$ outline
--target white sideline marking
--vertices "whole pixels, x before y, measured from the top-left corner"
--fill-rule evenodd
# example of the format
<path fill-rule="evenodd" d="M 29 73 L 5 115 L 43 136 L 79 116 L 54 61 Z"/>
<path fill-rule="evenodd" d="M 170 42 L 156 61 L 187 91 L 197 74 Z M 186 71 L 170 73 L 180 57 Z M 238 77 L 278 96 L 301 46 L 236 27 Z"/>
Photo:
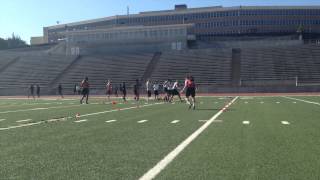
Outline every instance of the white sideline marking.
<path fill-rule="evenodd" d="M 5 119 L 0 119 L 0 122 L 7 120 Z"/>
<path fill-rule="evenodd" d="M 216 120 L 216 118 L 220 116 L 223 112 L 221 109 L 219 112 L 218 112 L 205 123 L 198 129 L 192 133 L 189 137 L 182 142 L 172 151 L 161 160 L 152 168 L 141 177 L 140 176 L 139 180 L 150 180 L 154 178 L 169 164 L 174 160 L 174 158 L 178 156 L 188 145 L 202 133 L 205 129 L 209 127 L 210 124 Z M 230 106 L 232 104 L 238 99 L 238 96 L 231 101 L 231 102 L 225 106 L 226 108 Z"/>
<path fill-rule="evenodd" d="M 248 104 L 248 102 L 245 102 L 245 104 Z"/>
<path fill-rule="evenodd" d="M 179 123 L 181 121 L 179 120 L 175 120 L 170 123 L 174 124 Z"/>
<path fill-rule="evenodd" d="M 73 121 L 77 123 L 89 121 L 86 119 L 82 119 L 84 120 Z"/>
<path fill-rule="evenodd" d="M 260 102 L 260 104 L 264 104 L 264 102 Z"/>
<path fill-rule="evenodd" d="M 25 119 L 23 120 L 19 120 L 15 121 L 18 122 L 18 123 L 31 121 L 33 119 Z"/>
<path fill-rule="evenodd" d="M 47 110 L 49 108 L 35 108 L 32 110 Z"/>
<path fill-rule="evenodd" d="M 209 120 L 197 120 L 200 122 L 207 122 Z"/>
<path fill-rule="evenodd" d="M 100 103 L 90 103 L 93 105 L 98 105 Z"/>
<path fill-rule="evenodd" d="M 301 99 L 295 98 L 284 96 L 283 97 L 288 99 L 295 100 L 307 103 L 318 105 L 320 105 L 320 103 L 315 102 L 311 101 L 309 101 Z"/>
<path fill-rule="evenodd" d="M 280 104 L 280 102 L 275 102 L 278 104 Z"/>
<path fill-rule="evenodd" d="M 289 125 L 290 123 L 287 121 L 281 121 L 281 123 L 285 125 Z"/>
<path fill-rule="evenodd" d="M 45 121 L 38 121 L 40 122 L 32 123 L 24 124 L 17 126 L 12 126 L 5 128 L 0 128 L 0 131 L 5 130 L 13 129 L 18 128 L 30 126 L 41 124 L 47 122 Z M 111 111 L 106 111 L 94 113 L 88 114 L 86 114 L 78 117 L 82 117 L 89 116 L 99 114 L 108 113 L 116 111 L 117 110 L 109 110 Z M 153 105 L 164 104 L 163 101 L 162 103 L 149 104 L 149 105 L 141 106 L 139 107 L 151 106 Z M 137 107 L 131 107 L 127 108 L 120 109 L 121 111 L 125 110 L 134 109 Z M 57 121 L 60 119 L 52 119 L 52 121 Z M 73 117 L 69 117 L 67 118 L 71 118 Z"/>
<path fill-rule="evenodd" d="M 114 122 L 118 120 L 107 120 L 109 121 L 105 121 L 108 123 Z"/>
<path fill-rule="evenodd" d="M 141 120 L 136 123 L 143 123 L 149 121 L 147 120 Z"/>
<path fill-rule="evenodd" d="M 250 121 L 243 121 L 242 123 L 246 125 L 250 124 Z"/>
<path fill-rule="evenodd" d="M 52 109 L 65 108 L 72 107 L 81 106 L 79 105 L 71 105 L 69 106 L 57 106 L 45 108 L 41 108 L 25 109 L 21 110 L 7 111 L 0 112 L 0 114 L 12 113 L 17 112 L 25 112 L 29 111 L 44 110 Z"/>
<path fill-rule="evenodd" d="M 32 123 L 24 124 L 16 126 L 10 126 L 6 128 L 0 128 L 0 130 L 6 130 L 18 128 L 23 127 L 37 125 L 42 123 L 44 122 L 38 121 L 40 122 Z"/>
<path fill-rule="evenodd" d="M 118 111 L 120 111 L 132 109 L 136 109 L 138 107 L 134 106 L 132 107 L 124 108 L 117 110 L 112 110 L 104 111 L 93 113 L 85 114 L 78 117 L 85 117 L 95 115 L 108 113 Z M 144 107 L 151 106 L 159 104 L 165 104 L 163 103 L 154 103 L 156 104 L 151 104 L 139 106 L 141 107 L 139 108 Z"/>
<path fill-rule="evenodd" d="M 57 119 L 52 119 L 46 121 L 48 122 L 53 122 L 65 120 L 68 118 L 59 118 Z"/>

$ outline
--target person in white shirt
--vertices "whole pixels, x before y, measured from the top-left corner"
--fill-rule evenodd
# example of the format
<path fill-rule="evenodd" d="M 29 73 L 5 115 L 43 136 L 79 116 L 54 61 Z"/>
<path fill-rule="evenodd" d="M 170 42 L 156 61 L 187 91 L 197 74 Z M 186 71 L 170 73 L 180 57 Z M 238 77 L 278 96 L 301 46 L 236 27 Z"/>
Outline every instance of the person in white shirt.
<path fill-rule="evenodd" d="M 177 95 L 182 103 L 182 100 L 180 94 L 178 90 L 178 80 L 176 80 L 173 84 L 171 88 L 171 94 L 170 92 L 171 95 L 170 102 L 172 102 L 174 96 Z"/>
<path fill-rule="evenodd" d="M 150 80 L 149 78 L 146 82 L 146 86 L 147 96 L 147 102 L 149 102 L 149 98 L 151 97 L 151 85 Z"/>
<path fill-rule="evenodd" d="M 159 86 L 158 82 L 155 82 L 153 86 L 155 100 L 158 100 L 159 98 Z"/>

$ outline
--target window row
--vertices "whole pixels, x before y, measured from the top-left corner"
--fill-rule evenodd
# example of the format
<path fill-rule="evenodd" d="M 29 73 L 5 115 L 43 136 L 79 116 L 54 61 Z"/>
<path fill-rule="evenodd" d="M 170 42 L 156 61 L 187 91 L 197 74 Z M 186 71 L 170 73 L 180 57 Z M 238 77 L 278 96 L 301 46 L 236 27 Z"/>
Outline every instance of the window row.
<path fill-rule="evenodd" d="M 264 25 L 320 25 L 320 19 L 315 19 L 313 20 L 245 20 L 225 21 L 215 22 L 201 23 L 197 23 L 196 26 L 198 28 L 207 28 L 218 27 L 237 26 L 245 26 Z"/>
<path fill-rule="evenodd" d="M 70 35 L 68 38 L 69 41 L 80 41 L 87 40 L 91 41 L 108 40 L 127 39 L 131 39 L 152 38 L 173 37 L 184 35 L 182 36 L 186 36 L 186 30 L 184 29 L 169 29 L 164 30 L 158 30 L 140 31 L 124 32 L 126 31 L 120 32 L 108 32 L 104 33 L 84 34 L 78 34 Z"/>

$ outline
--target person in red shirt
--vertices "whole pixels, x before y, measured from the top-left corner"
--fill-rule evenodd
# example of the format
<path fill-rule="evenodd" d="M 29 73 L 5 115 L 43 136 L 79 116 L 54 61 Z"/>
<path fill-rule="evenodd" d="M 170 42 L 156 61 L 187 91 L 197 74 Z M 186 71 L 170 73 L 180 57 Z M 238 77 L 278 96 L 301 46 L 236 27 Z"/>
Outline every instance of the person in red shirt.
<path fill-rule="evenodd" d="M 86 77 L 81 83 L 80 85 L 82 89 L 82 95 L 83 95 L 80 101 L 80 104 L 82 104 L 84 98 L 86 97 L 86 104 L 88 104 L 89 92 L 89 90 L 90 86 L 88 81 L 88 77 Z"/>
<path fill-rule="evenodd" d="M 181 94 L 186 88 L 186 101 L 188 105 L 189 103 L 189 108 L 190 110 L 192 106 L 195 111 L 195 103 L 196 87 L 193 76 L 187 76 L 185 80 L 185 84 L 183 90 L 182 88 Z"/>

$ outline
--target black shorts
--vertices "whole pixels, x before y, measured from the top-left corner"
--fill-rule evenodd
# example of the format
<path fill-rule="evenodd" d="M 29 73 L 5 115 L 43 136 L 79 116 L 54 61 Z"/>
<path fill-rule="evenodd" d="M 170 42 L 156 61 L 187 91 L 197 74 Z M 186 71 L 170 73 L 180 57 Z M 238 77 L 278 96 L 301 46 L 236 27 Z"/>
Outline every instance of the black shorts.
<path fill-rule="evenodd" d="M 171 90 L 167 90 L 167 94 L 170 95 L 174 94 L 173 93 L 173 90 L 169 89 Z"/>
<path fill-rule="evenodd" d="M 172 92 L 173 97 L 175 95 L 179 95 L 180 94 L 177 89 L 173 89 Z"/>
<path fill-rule="evenodd" d="M 166 88 L 164 88 L 164 92 L 167 93 L 168 93 L 168 89 Z"/>
<path fill-rule="evenodd" d="M 189 96 L 194 97 L 195 97 L 195 88 L 191 87 L 189 87 L 188 89 L 187 87 L 186 93 L 186 97 L 191 97 Z"/>
<path fill-rule="evenodd" d="M 82 95 L 88 95 L 89 93 L 89 89 L 88 88 L 84 88 L 82 91 Z"/>
<path fill-rule="evenodd" d="M 151 91 L 149 89 L 147 92 L 148 97 L 151 97 Z"/>
<path fill-rule="evenodd" d="M 158 90 L 155 90 L 154 93 L 154 95 L 158 96 L 159 94 Z"/>
<path fill-rule="evenodd" d="M 138 90 L 134 90 L 134 94 L 135 96 L 139 96 L 139 91 Z"/>
<path fill-rule="evenodd" d="M 107 95 L 111 95 L 112 93 L 112 91 L 111 90 L 107 90 L 106 93 Z"/>

